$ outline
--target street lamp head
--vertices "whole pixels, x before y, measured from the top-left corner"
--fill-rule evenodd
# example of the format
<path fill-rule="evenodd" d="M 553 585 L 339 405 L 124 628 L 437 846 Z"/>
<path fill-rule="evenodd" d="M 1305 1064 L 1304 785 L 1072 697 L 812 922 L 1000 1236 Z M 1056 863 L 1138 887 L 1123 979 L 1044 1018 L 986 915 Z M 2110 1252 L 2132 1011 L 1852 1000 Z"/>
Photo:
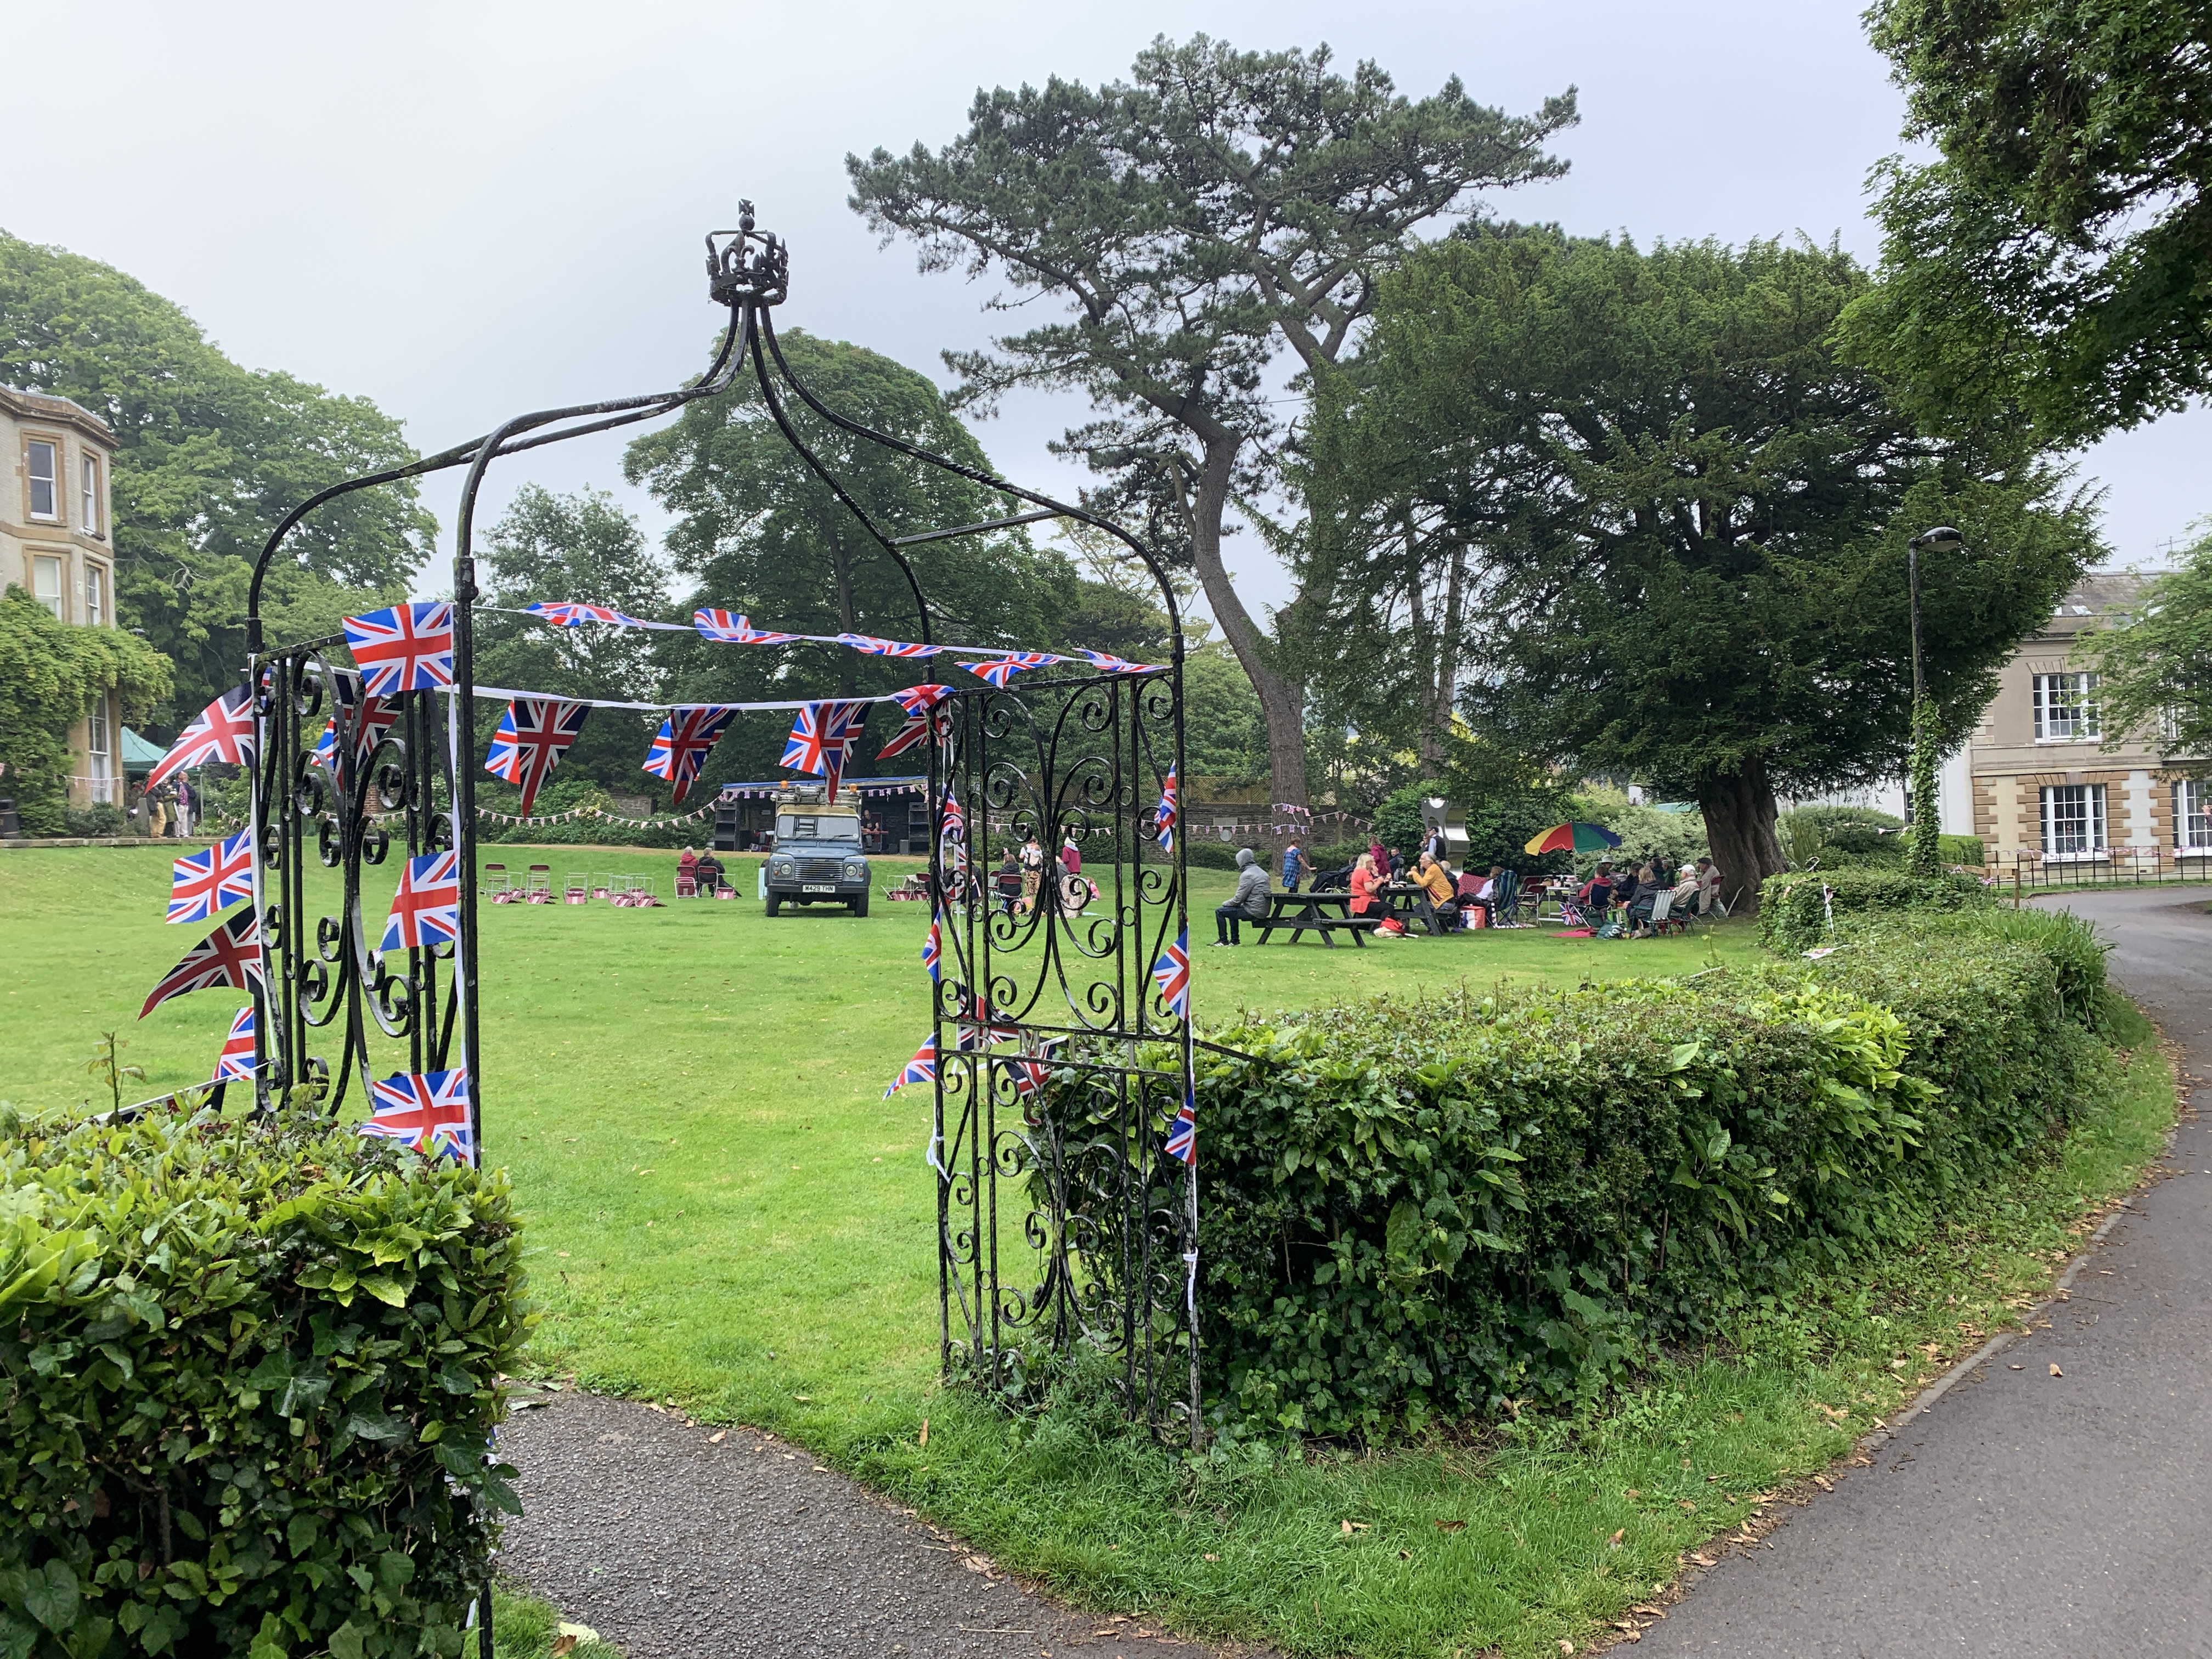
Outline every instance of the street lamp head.
<path fill-rule="evenodd" d="M 1961 532 L 1947 525 L 1929 529 L 1912 539 L 1910 544 L 1916 550 L 1941 553 L 1955 552 L 1965 545 L 1965 538 Z"/>

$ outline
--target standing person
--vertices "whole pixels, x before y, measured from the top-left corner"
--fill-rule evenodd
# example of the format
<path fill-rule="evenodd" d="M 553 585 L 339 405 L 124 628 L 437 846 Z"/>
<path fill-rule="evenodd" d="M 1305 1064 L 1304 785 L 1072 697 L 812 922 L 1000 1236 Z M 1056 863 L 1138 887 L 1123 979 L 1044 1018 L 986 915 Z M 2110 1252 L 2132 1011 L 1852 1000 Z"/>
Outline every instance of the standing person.
<path fill-rule="evenodd" d="M 1043 853 L 1037 836 L 1033 830 L 1027 837 L 1021 849 L 1020 860 L 1023 872 L 1021 908 L 1024 915 L 1034 910 L 1042 883 L 1044 863 Z"/>
<path fill-rule="evenodd" d="M 1286 893 L 1297 893 L 1305 868 L 1304 856 L 1297 842 L 1294 839 L 1285 850 L 1282 859 L 1280 873 L 1284 890 Z"/>
<path fill-rule="evenodd" d="M 1429 859 L 1438 866 L 1446 866 L 1449 844 L 1446 832 L 1442 823 L 1433 827 L 1425 848 Z"/>
<path fill-rule="evenodd" d="M 163 789 L 149 791 L 146 799 L 148 836 L 157 839 L 165 837 L 167 831 L 167 805 Z"/>
<path fill-rule="evenodd" d="M 1264 924 L 1269 912 L 1269 884 L 1267 874 L 1251 848 L 1239 849 L 1235 859 L 1240 872 L 1236 890 L 1230 900 L 1216 908 L 1218 945 L 1241 945 L 1240 923 L 1246 921 Z"/>
<path fill-rule="evenodd" d="M 1080 876 L 1083 866 L 1082 857 L 1071 832 L 1064 836 L 1060 860 L 1068 874 Z"/>
<path fill-rule="evenodd" d="M 1375 870 L 1380 873 L 1387 874 L 1389 864 L 1389 854 L 1378 838 L 1370 842 L 1368 852 L 1372 860 Z"/>

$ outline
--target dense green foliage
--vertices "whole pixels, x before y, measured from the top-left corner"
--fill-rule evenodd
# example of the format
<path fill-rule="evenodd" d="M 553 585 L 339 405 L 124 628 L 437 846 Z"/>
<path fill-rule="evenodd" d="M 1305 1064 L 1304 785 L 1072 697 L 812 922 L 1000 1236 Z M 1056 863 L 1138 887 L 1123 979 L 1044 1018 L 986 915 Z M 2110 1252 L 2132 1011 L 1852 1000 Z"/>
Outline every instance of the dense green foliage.
<path fill-rule="evenodd" d="M 1875 45 L 1889 57 L 1909 101 L 1905 137 L 1938 148 L 1938 158 L 1919 165 L 1893 158 L 1879 172 L 1886 238 L 1881 284 L 1852 308 L 1850 335 L 1934 419 L 1997 420 L 2020 411 L 2051 441 L 2076 441 L 2180 406 L 2212 388 L 2212 74 L 2202 0 L 1878 0 L 1869 14 Z"/>
<path fill-rule="evenodd" d="M 40 1659 L 97 1659 L 102 1655 L 329 1653 L 337 1659 L 460 1653 L 466 1607 L 488 1566 L 493 1513 L 515 1503 L 486 1452 L 504 1406 L 497 1376 L 517 1360 L 526 1324 L 520 1239 L 503 1177 L 441 1164 L 326 1125 L 224 1122 L 208 1114 L 55 1128 L 21 1123 L 9 1108 L 0 1126 L 0 1368 L 7 1381 L 0 1466 L 0 1651 Z"/>
<path fill-rule="evenodd" d="M 1767 878 L 1759 914 L 1762 941 L 1772 949 L 1788 953 L 1831 942 L 1828 915 L 1845 920 L 1859 913 L 1924 912 L 1936 914 L 1994 908 L 1997 898 L 1978 878 L 1949 871 L 1930 878 L 1911 873 L 1899 856 L 1885 864 L 1789 872 Z"/>
<path fill-rule="evenodd" d="M 228 358 L 180 307 L 109 265 L 0 233 L 0 382 L 70 398 L 104 420 L 116 434 L 112 522 L 119 616 L 175 663 L 177 716 L 188 719 L 236 680 L 252 562 L 283 514 L 316 491 L 343 478 L 416 459 L 397 422 L 364 398 L 336 395 L 281 373 L 247 371 Z M 355 494 L 322 510 L 290 539 L 263 596 L 273 643 L 335 632 L 338 616 L 397 597 L 426 555 L 434 527 L 410 482 Z"/>
<path fill-rule="evenodd" d="M 2172 770 L 2201 777 L 2212 774 L 2212 531 L 2196 541 L 2176 569 L 2156 579 L 2142 596 L 2137 615 L 2089 634 L 2083 651 L 2100 673 L 2100 701 L 2107 742 L 2131 735 L 2148 743 Z"/>
<path fill-rule="evenodd" d="M 1917 1233 L 1938 1208 L 2045 1140 L 2078 1108 L 2081 1070 L 2097 1050 L 2040 939 L 1964 933 L 1882 944 L 1873 939 L 1820 969 L 1690 985 L 1648 981 L 1565 993 L 1376 1002 L 1212 1034 L 1249 1060 L 1200 1050 L 1199 1100 L 1208 1175 L 1200 1298 L 1220 1413 L 1314 1433 L 1373 1436 L 1401 1426 L 1592 1396 L 1647 1364 L 1657 1343 L 1713 1337 L 1730 1319 L 1788 1297 L 1814 1274 Z"/>
<path fill-rule="evenodd" d="M 9 584 L 0 596 L 0 792 L 15 799 L 23 830 L 33 836 L 77 833 L 68 826 L 65 793 L 70 769 L 69 732 L 97 696 L 120 688 L 126 719 L 137 718 L 167 696 L 172 684 L 170 663 L 136 635 L 122 629 L 65 625 L 18 586 Z"/>
<path fill-rule="evenodd" d="M 1307 791 L 1304 689 L 1284 671 L 1223 563 L 1224 515 L 1261 479 L 1291 422 L 1277 415 L 1268 365 L 1286 347 L 1310 373 L 1337 361 L 1374 303 L 1376 277 L 1403 255 L 1424 222 L 1469 211 L 1479 191 L 1557 175 L 1565 168 L 1541 146 L 1577 117 L 1571 90 L 1525 117 L 1478 105 L 1454 77 L 1431 97 L 1408 100 L 1372 62 L 1340 75 L 1328 51 L 1242 52 L 1200 34 L 1180 45 L 1160 37 L 1137 57 L 1131 80 L 1090 86 L 1061 79 L 976 94 L 966 132 L 942 149 L 848 157 L 854 205 L 883 236 L 912 236 L 924 270 L 996 271 L 1015 289 L 1065 307 L 1068 314 L 947 360 L 966 378 L 963 396 L 991 403 L 1012 389 L 1036 385 L 1083 392 L 1105 416 L 1064 441 L 1112 480 L 1101 499 L 1198 574 L 1213 614 L 1267 710 L 1273 799 L 1303 805 Z"/>
<path fill-rule="evenodd" d="M 1772 243 L 1634 246 L 1525 229 L 1451 238 L 1415 254 L 1383 282 L 1372 336 L 1355 366 L 1322 379 L 1305 486 L 1312 514 L 1299 622 L 1315 658 L 1338 651 L 1347 675 L 1361 672 L 1375 627 L 1394 626 L 1376 588 L 1461 567 L 1482 602 L 1462 605 L 1460 708 L 1480 738 L 1577 774 L 1632 777 L 1703 809 L 1711 854 L 1729 875 L 1753 883 L 1784 866 L 1773 830 L 1776 793 L 1810 793 L 1896 775 L 1909 747 L 1911 690 L 1905 543 L 1930 523 L 1961 526 L 1966 551 L 1930 561 L 1923 580 L 1929 684 L 1946 742 L 1962 737 L 1986 707 L 1999 668 L 2094 550 L 2085 508 L 2063 496 L 2058 477 L 2019 451 L 1929 436 L 1870 376 L 1837 361 L 1835 319 L 1866 279 L 1841 251 Z M 1369 556 L 1378 537 L 1419 543 L 1395 562 Z"/>

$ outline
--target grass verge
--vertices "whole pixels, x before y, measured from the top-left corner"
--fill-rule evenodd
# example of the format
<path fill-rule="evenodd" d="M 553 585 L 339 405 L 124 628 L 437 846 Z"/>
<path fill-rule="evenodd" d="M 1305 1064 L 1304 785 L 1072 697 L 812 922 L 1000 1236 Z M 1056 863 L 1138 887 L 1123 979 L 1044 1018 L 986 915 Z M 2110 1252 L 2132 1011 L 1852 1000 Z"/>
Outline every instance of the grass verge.
<path fill-rule="evenodd" d="M 493 1629 L 495 1659 L 552 1659 L 562 1621 L 557 1607 L 518 1587 L 494 1588 Z M 622 1659 L 617 1648 L 597 1639 L 582 1639 L 563 1651 L 562 1659 Z M 473 1638 L 465 1649 L 465 1659 L 474 1659 Z"/>

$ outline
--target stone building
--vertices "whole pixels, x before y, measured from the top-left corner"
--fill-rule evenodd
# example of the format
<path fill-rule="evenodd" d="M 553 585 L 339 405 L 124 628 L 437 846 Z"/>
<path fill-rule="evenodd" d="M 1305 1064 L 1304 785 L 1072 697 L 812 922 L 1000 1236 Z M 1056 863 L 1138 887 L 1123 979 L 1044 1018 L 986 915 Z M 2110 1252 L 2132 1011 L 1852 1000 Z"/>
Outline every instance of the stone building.
<path fill-rule="evenodd" d="M 2125 615 L 2138 601 L 2146 580 L 2120 574 L 2085 577 L 2002 670 L 1999 689 L 1965 749 L 1947 766 L 1943 828 L 1978 836 L 1992 855 L 2008 861 L 2022 854 L 2050 862 L 2105 863 L 2151 854 L 2212 860 L 2212 782 L 2175 779 L 2166 773 L 2154 750 L 2140 740 L 2114 741 L 2103 731 L 2096 674 L 2078 658 L 2075 645 L 2086 630 Z M 1971 822 L 1952 822 L 1954 811 L 1970 803 Z"/>
<path fill-rule="evenodd" d="M 110 504 L 114 434 L 101 419 L 67 398 L 0 386 L 0 587 L 19 586 L 64 622 L 81 626 L 117 627 Z M 120 699 L 111 691 L 70 728 L 69 802 L 80 806 L 98 800 L 123 805 Z"/>

